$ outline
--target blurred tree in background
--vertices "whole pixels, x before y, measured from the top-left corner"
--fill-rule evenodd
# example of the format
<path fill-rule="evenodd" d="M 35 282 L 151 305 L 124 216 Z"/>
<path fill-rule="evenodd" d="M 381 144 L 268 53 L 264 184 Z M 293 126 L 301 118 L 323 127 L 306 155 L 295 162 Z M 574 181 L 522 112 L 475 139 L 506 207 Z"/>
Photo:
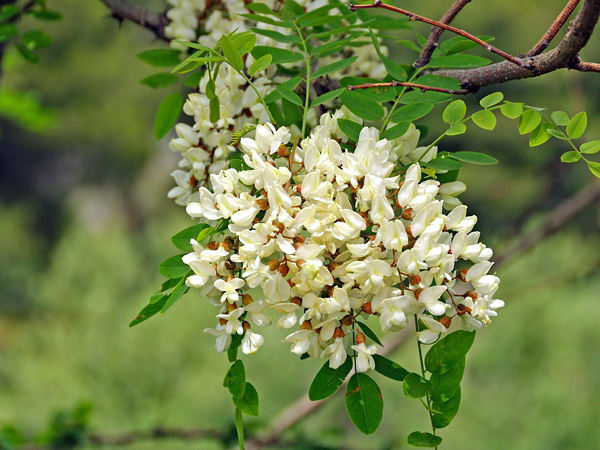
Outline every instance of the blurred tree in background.
<path fill-rule="evenodd" d="M 210 306 L 188 298 L 166 318 L 131 329 L 126 326 L 160 281 L 155 266 L 171 252 L 167 238 L 187 225 L 187 215 L 166 198 L 176 160 L 163 140 L 155 143 L 152 130 L 153 114 L 164 94 L 138 84 L 151 70 L 134 55 L 151 47 L 163 47 L 148 30 L 111 19 L 105 6 L 94 0 L 49 1 L 49 5 L 63 14 L 62 20 L 40 23 L 24 20 L 21 27 L 38 27 L 53 37 L 52 45 L 39 51 L 40 63 L 32 67 L 11 46 L 3 56 L 0 84 L 0 421 L 0 443 L 43 435 L 43 439 L 80 429 L 116 434 L 158 428 L 226 430 L 212 439 L 194 440 L 179 439 L 136 441 L 124 449 L 220 449 L 235 444 L 230 401 L 220 392 L 227 361 L 215 354 L 212 341 L 201 332 L 214 321 Z M 445 437 L 446 449 L 591 449 L 599 443 L 600 359 L 595 353 L 600 337 L 596 321 L 600 283 L 599 220 L 597 201 L 551 237 L 500 269 L 507 306 L 492 328 L 481 331 L 466 374 L 462 411 Z M 445 142 L 449 150 L 484 150 L 501 161 L 496 167 L 464 170 L 460 176 L 469 188 L 462 198 L 481 219 L 478 226 L 500 253 L 511 245 L 514 236 L 536 228 L 558 204 L 594 180 L 585 166 L 561 164 L 559 157 L 566 149 L 558 139 L 531 150 L 512 122 L 505 120 L 492 133 L 481 130 Z M 292 448 L 315 448 L 315 440 L 328 448 L 404 448 L 401 439 L 418 422 L 415 405 L 400 401 L 402 394 L 389 388 L 384 421 L 376 436 L 364 439 L 335 408 L 338 398 L 288 431 L 285 439 L 296 443 Z M 529 50 L 564 6 L 564 1 L 507 0 L 503 2 L 473 1 L 454 23 L 476 35 L 495 35 L 494 45 L 515 54 Z M 508 99 L 573 113 L 588 111 L 590 135 L 600 135 L 600 103 L 598 75 L 562 70 L 543 76 L 484 89 L 464 100 L 471 103 L 500 88 Z M 306 391 L 320 363 L 301 363 L 280 344 L 276 329 L 266 332 L 270 352 L 258 353 L 246 365 L 261 376 L 254 384 L 263 391 L 261 418 L 249 424 L 250 430 L 260 428 Z M 428 17 L 442 17 L 448 3 L 407 0 L 402 5 Z M 600 61 L 600 40 L 592 39 L 581 56 L 587 60 Z M 160 0 L 139 2 L 160 11 L 167 7 Z M 409 39 L 411 31 L 398 31 L 399 39 Z M 415 26 L 425 36 L 430 28 L 422 24 Z"/>

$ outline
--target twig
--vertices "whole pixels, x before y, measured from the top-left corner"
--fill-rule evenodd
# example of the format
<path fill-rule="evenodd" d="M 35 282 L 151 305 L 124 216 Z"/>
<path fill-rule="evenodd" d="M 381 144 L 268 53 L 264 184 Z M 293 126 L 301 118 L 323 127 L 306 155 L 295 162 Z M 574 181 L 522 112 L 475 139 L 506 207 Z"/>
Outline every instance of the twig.
<path fill-rule="evenodd" d="M 539 76 L 560 69 L 571 67 L 581 49 L 587 45 L 600 15 L 600 0 L 584 0 L 582 7 L 572 21 L 566 34 L 557 47 L 549 51 L 530 58 L 529 62 L 537 68 L 536 72 L 524 69 L 506 61 L 488 65 L 483 67 L 470 69 L 445 69 L 432 72 L 438 75 L 454 77 L 460 82 L 463 87 L 475 93 L 480 87 L 502 83 L 513 80 Z M 589 71 L 590 67 L 584 66 Z"/>
<path fill-rule="evenodd" d="M 418 89 L 422 91 L 430 91 L 441 92 L 451 94 L 468 94 L 470 91 L 466 89 L 449 89 L 430 86 L 406 82 L 392 81 L 393 82 L 371 83 L 365 83 L 361 85 L 348 85 L 347 88 L 350 92 L 356 89 L 365 89 L 381 87 L 408 87 Z"/>
<path fill-rule="evenodd" d="M 545 50 L 549 45 L 552 40 L 564 25 L 577 5 L 579 4 L 580 0 L 569 0 L 569 2 L 554 21 L 551 26 L 540 40 L 525 56 L 528 57 L 536 56 Z"/>
<path fill-rule="evenodd" d="M 103 3 L 111 10 L 111 16 L 120 21 L 128 20 L 141 26 L 153 32 L 157 38 L 167 41 L 171 40 L 166 36 L 164 31 L 169 22 L 165 14 L 154 11 L 126 0 L 99 0 Z"/>
<path fill-rule="evenodd" d="M 572 69 L 584 72 L 599 72 L 600 74 L 600 64 L 598 63 L 594 63 L 581 61 L 581 59 L 577 57 L 569 67 L 571 69 Z"/>
<path fill-rule="evenodd" d="M 516 58 L 469 33 L 461 29 L 424 17 L 403 9 L 390 5 L 384 3 L 380 0 L 375 0 L 371 5 L 358 5 L 350 4 L 349 7 L 351 11 L 359 9 L 363 9 L 380 8 L 385 9 L 405 15 L 411 20 L 423 22 L 445 29 L 475 42 L 489 51 L 498 55 L 518 66 L 535 72 L 535 67 L 526 61 L 522 61 Z"/>
<path fill-rule="evenodd" d="M 421 52 L 418 58 L 413 65 L 418 68 L 422 67 L 428 64 L 442 34 L 444 29 L 437 26 L 434 26 L 431 31 L 426 43 Z M 442 17 L 439 23 L 449 24 L 456 16 L 471 0 L 457 0 Z"/>

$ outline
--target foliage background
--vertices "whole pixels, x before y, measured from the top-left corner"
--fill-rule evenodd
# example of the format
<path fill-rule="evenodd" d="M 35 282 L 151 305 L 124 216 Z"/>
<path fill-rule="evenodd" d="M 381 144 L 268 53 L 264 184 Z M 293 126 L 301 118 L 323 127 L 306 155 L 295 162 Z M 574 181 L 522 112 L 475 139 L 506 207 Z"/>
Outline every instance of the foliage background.
<path fill-rule="evenodd" d="M 213 308 L 190 295 L 164 318 L 155 318 L 131 330 L 127 326 L 159 283 L 157 264 L 172 253 L 169 237 L 189 224 L 184 211 L 165 198 L 176 159 L 167 148 L 168 139 L 155 143 L 152 130 L 153 113 L 163 95 L 139 84 L 138 80 L 152 73 L 134 54 L 155 45 L 150 34 L 127 23 L 119 30 L 98 1 L 63 0 L 49 5 L 65 13 L 62 21 L 42 25 L 54 38 L 53 46 L 41 52 L 41 64 L 32 68 L 11 52 L 5 57 L 0 98 L 10 91 L 33 92 L 45 111 L 24 109 L 21 122 L 1 117 L 0 164 L 0 424 L 16 426 L 31 438 L 46 429 L 53 414 L 87 401 L 94 407 L 89 424 L 94 431 L 115 433 L 161 426 L 232 429 L 233 408 L 221 382 L 228 363 L 213 350 L 213 338 L 202 334 L 215 321 Z M 600 333 L 597 324 L 600 285 L 599 218 L 597 208 L 584 212 L 558 234 L 502 268 L 500 297 L 508 302 L 493 325 L 479 333 L 463 381 L 463 405 L 454 423 L 442 433 L 445 449 L 591 449 L 600 441 L 600 356 Z M 558 140 L 530 150 L 524 137 L 518 135 L 515 123 L 504 119 L 493 133 L 471 128 L 465 136 L 444 140 L 445 150 L 484 150 L 502 161 L 498 166 L 465 170 L 460 177 L 470 187 L 462 198 L 478 216 L 483 239 L 500 252 L 520 231 L 533 228 L 556 203 L 594 179 L 583 164 L 562 165 L 558 157 L 565 149 Z M 385 403 L 384 423 L 374 437 L 364 438 L 346 419 L 341 395 L 292 431 L 290 437 L 302 435 L 327 445 L 369 449 L 405 448 L 405 437 L 412 429 L 426 429 L 427 419 L 419 405 L 403 396 L 400 386 L 380 377 Z M 535 43 L 564 5 L 561 0 L 510 0 L 494 2 L 480 0 L 467 6 L 454 23 L 475 34 L 496 35 L 495 46 L 513 53 L 525 52 Z M 283 334 L 271 328 L 264 350 L 245 360 L 249 378 L 261 395 L 261 416 L 249 426 L 265 424 L 307 389 L 320 364 L 296 359 L 280 341 Z M 565 111 L 571 115 L 586 109 L 590 120 L 586 136 L 596 140 L 600 134 L 600 100 L 598 75 L 560 71 L 542 77 L 498 86 L 508 99 Z M 221 449 L 222 442 L 139 442 L 130 449 Z M 450 2 L 403 1 L 403 7 L 438 19 Z M 416 369 L 417 359 L 411 345 L 393 356 L 409 369 Z M 587 60 L 600 61 L 600 40 L 594 38 L 582 55 Z M 391 52 L 398 62 L 408 63 L 417 55 L 402 47 Z M 430 28 L 419 24 L 415 28 L 425 36 Z M 401 32 L 399 38 L 411 38 L 410 30 Z M 162 9 L 160 0 L 145 4 Z"/>

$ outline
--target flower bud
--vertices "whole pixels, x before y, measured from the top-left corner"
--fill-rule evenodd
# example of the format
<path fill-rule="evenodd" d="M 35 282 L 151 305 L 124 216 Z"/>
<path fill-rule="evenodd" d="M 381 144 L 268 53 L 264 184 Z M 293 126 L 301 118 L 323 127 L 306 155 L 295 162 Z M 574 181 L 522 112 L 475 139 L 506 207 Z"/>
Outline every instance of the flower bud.
<path fill-rule="evenodd" d="M 312 325 L 310 321 L 306 321 L 302 323 L 299 328 L 301 329 L 299 330 L 312 330 Z"/>
<path fill-rule="evenodd" d="M 219 321 L 220 325 L 224 326 L 226 325 L 228 321 L 226 319 L 222 318 L 220 318 Z"/>
<path fill-rule="evenodd" d="M 246 331 L 250 329 L 251 327 L 250 323 L 246 321 L 243 321 L 242 324 L 243 330 Z"/>
<path fill-rule="evenodd" d="M 227 306 L 227 311 L 230 313 L 237 309 L 237 305 L 234 303 L 228 303 Z"/>
<path fill-rule="evenodd" d="M 372 304 L 371 302 L 367 302 L 363 304 L 362 309 L 366 314 L 372 314 Z"/>
<path fill-rule="evenodd" d="M 267 210 L 269 206 L 268 200 L 264 198 L 260 198 L 256 200 L 256 201 L 260 209 L 263 211 Z"/>
<path fill-rule="evenodd" d="M 415 298 L 418 300 L 420 295 L 423 291 L 425 289 L 419 288 L 418 289 L 414 291 Z"/>
<path fill-rule="evenodd" d="M 290 303 L 297 304 L 295 305 L 302 306 L 302 299 L 300 297 L 296 296 L 290 300 Z"/>
<path fill-rule="evenodd" d="M 451 325 L 451 321 L 452 319 L 448 316 L 444 316 L 439 319 L 439 323 L 441 323 L 445 328 L 449 328 Z"/>
<path fill-rule="evenodd" d="M 418 275 L 410 275 L 409 278 L 409 283 L 412 285 L 418 285 L 421 281 L 422 280 L 420 276 Z"/>
<path fill-rule="evenodd" d="M 463 304 L 458 304 L 456 307 L 457 313 L 460 317 L 461 316 L 468 312 L 466 311 L 469 309 L 470 311 L 470 308 L 468 308 Z"/>
<path fill-rule="evenodd" d="M 285 263 L 284 265 L 280 265 L 277 269 L 278 273 L 279 271 L 283 277 L 287 276 L 289 272 L 289 269 L 287 265 Z"/>
<path fill-rule="evenodd" d="M 464 295 L 465 297 L 469 297 L 473 300 L 476 300 L 478 298 L 478 294 L 476 292 L 472 291 L 466 291 Z"/>
<path fill-rule="evenodd" d="M 198 184 L 198 180 L 193 176 L 192 175 L 188 181 L 188 184 L 193 187 L 196 187 Z"/>
<path fill-rule="evenodd" d="M 232 275 L 228 275 L 226 279 L 227 282 L 229 282 L 233 280 L 234 278 L 234 276 Z"/>
<path fill-rule="evenodd" d="M 210 250 L 217 250 L 219 245 L 216 241 L 212 241 L 207 244 L 207 248 Z"/>
<path fill-rule="evenodd" d="M 271 271 L 273 271 L 277 270 L 280 266 L 280 262 L 276 260 L 271 260 L 268 262 L 268 266 Z"/>
<path fill-rule="evenodd" d="M 466 276 L 469 269 L 466 268 L 461 270 L 458 273 L 458 277 L 460 281 L 466 282 Z"/>
<path fill-rule="evenodd" d="M 356 344 L 360 344 L 365 343 L 366 339 L 366 336 L 362 333 L 360 332 L 356 334 L 355 340 Z"/>
<path fill-rule="evenodd" d="M 412 237 L 413 236 L 411 227 L 410 225 L 406 227 L 405 230 L 408 236 Z"/>
<path fill-rule="evenodd" d="M 305 262 L 306 261 L 302 259 L 298 259 L 297 261 L 296 259 L 296 263 L 297 267 L 301 267 Z"/>
<path fill-rule="evenodd" d="M 269 165 L 274 167 L 275 166 L 274 162 L 270 161 L 265 161 L 265 164 Z"/>
<path fill-rule="evenodd" d="M 219 244 L 219 247 L 222 247 L 225 251 L 229 252 L 230 250 L 230 246 L 227 242 L 223 242 Z"/>
<path fill-rule="evenodd" d="M 248 305 L 254 302 L 253 298 L 248 294 L 244 294 L 242 297 L 242 301 L 243 305 L 247 306 Z"/>
<path fill-rule="evenodd" d="M 341 338 L 345 337 L 345 334 L 341 327 L 337 327 L 339 328 L 336 328 L 334 333 L 333 336 L 335 338 Z"/>
<path fill-rule="evenodd" d="M 350 326 L 353 322 L 353 318 L 351 315 L 347 315 L 343 317 L 341 321 L 342 326 Z"/>
<path fill-rule="evenodd" d="M 305 240 L 304 236 L 300 235 L 296 235 L 293 239 L 294 243 L 302 243 L 302 245 L 305 241 Z"/>
<path fill-rule="evenodd" d="M 412 208 L 407 208 L 402 211 L 401 217 L 406 220 L 412 220 Z"/>
<path fill-rule="evenodd" d="M 281 144 L 278 149 L 277 153 L 280 155 L 278 156 L 287 157 L 289 156 L 289 151 L 287 147 L 283 144 Z"/>
<path fill-rule="evenodd" d="M 331 273 L 339 267 L 339 264 L 335 262 L 331 262 L 328 266 L 328 269 Z"/>
<path fill-rule="evenodd" d="M 285 228 L 284 224 L 280 222 L 274 222 L 273 224 L 277 229 L 278 233 L 282 233 Z"/>

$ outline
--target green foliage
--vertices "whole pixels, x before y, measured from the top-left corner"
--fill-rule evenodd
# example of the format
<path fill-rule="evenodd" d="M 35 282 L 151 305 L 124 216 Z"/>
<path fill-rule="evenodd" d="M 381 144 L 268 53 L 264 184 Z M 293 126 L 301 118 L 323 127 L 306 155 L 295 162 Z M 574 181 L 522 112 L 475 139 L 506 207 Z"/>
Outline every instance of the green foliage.
<path fill-rule="evenodd" d="M 352 359 L 348 357 L 343 364 L 334 370 L 329 366 L 329 362 L 326 362 L 319 371 L 315 377 L 309 389 L 309 396 L 310 400 L 315 401 L 324 399 L 334 394 L 343 383 L 352 368 Z"/>
<path fill-rule="evenodd" d="M 355 373 L 349 380 L 346 392 L 345 401 L 347 411 L 350 418 L 356 427 L 365 434 L 371 434 L 375 432 L 381 423 L 383 412 L 383 401 L 380 390 L 376 382 L 367 375 L 363 373 Z"/>
<path fill-rule="evenodd" d="M 170 67 L 176 65 L 180 62 L 180 52 L 176 50 L 162 49 L 152 49 L 154 50 L 149 50 L 139 53 L 137 57 L 148 64 L 159 67 Z"/>
<path fill-rule="evenodd" d="M 427 432 L 412 432 L 408 437 L 407 441 L 409 446 L 420 447 L 431 448 L 439 446 L 442 442 L 442 438 Z"/>
<path fill-rule="evenodd" d="M 375 363 L 375 370 L 382 375 L 388 378 L 398 381 L 403 381 L 409 372 L 398 364 L 380 355 L 375 354 L 373 356 Z"/>
<path fill-rule="evenodd" d="M 239 399 L 243 399 L 246 386 L 246 382 L 245 369 L 242 360 L 236 360 L 231 367 L 227 373 L 224 380 L 224 387 L 228 388 L 233 397 Z"/>
<path fill-rule="evenodd" d="M 175 125 L 180 115 L 184 100 L 181 94 L 175 93 L 165 97 L 159 106 L 155 117 L 154 128 L 155 136 L 157 140 L 162 139 Z"/>
<path fill-rule="evenodd" d="M 372 340 L 379 345 L 383 347 L 383 345 L 373 330 L 370 329 L 366 324 L 362 322 L 357 320 L 356 323 L 364 334 Z"/>
<path fill-rule="evenodd" d="M 461 362 L 471 347 L 475 337 L 475 332 L 470 332 L 459 330 L 451 333 L 441 339 L 429 349 L 425 357 L 425 366 L 430 373 L 434 374 L 444 374 Z"/>
<path fill-rule="evenodd" d="M 233 401 L 235 405 L 239 410 L 245 414 L 252 416 L 259 416 L 259 399 L 258 394 L 254 386 L 250 383 L 246 382 L 245 387 L 243 391 L 243 395 L 241 398 L 233 397 Z"/>
<path fill-rule="evenodd" d="M 403 383 L 403 387 L 405 395 L 410 398 L 416 398 L 416 399 L 424 397 L 430 394 L 432 388 L 430 382 L 419 375 L 415 373 L 410 373 L 405 376 Z"/>
<path fill-rule="evenodd" d="M 206 229 L 211 227 L 207 224 L 201 223 L 189 227 L 183 230 L 172 236 L 171 240 L 174 245 L 179 249 L 183 251 L 192 251 L 192 245 L 189 240 L 193 239 L 198 240 L 201 232 Z"/>

